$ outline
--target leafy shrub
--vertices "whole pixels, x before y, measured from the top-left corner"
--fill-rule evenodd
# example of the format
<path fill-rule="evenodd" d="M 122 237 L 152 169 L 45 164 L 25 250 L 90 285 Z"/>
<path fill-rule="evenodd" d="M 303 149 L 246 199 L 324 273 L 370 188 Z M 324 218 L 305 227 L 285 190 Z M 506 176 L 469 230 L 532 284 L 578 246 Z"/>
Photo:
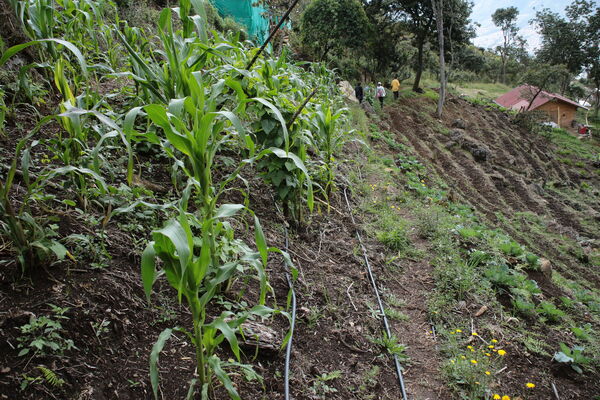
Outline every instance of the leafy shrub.
<path fill-rule="evenodd" d="M 377 235 L 378 239 L 386 246 L 390 249 L 396 251 L 402 251 L 407 249 L 410 245 L 410 240 L 405 229 L 401 228 L 396 228 L 389 231 L 381 232 Z"/>
<path fill-rule="evenodd" d="M 31 350 L 37 355 L 54 354 L 61 355 L 66 351 L 76 348 L 72 339 L 66 339 L 61 335 L 64 331 L 60 320 L 68 320 L 68 317 L 64 315 L 69 309 L 52 305 L 53 316 L 43 316 L 37 317 L 32 315 L 28 324 L 23 325 L 19 329 L 21 334 L 18 338 L 19 343 L 17 347 L 22 350 L 17 355 L 22 356 L 29 354 Z"/>
<path fill-rule="evenodd" d="M 542 301 L 536 309 L 537 313 L 544 317 L 551 322 L 558 322 L 561 318 L 565 316 L 565 313 L 559 309 L 552 303 L 546 301 Z"/>
<path fill-rule="evenodd" d="M 509 256 L 516 257 L 517 257 L 523 254 L 523 250 L 518 243 L 514 242 L 515 241 L 511 241 L 509 242 L 503 243 L 499 245 L 499 249 L 505 254 Z"/>
<path fill-rule="evenodd" d="M 581 346 L 574 346 L 570 348 L 566 345 L 564 343 L 560 343 L 560 351 L 554 354 L 553 360 L 561 363 L 565 363 L 571 366 L 571 368 L 581 375 L 583 373 L 582 366 L 585 366 L 591 363 L 591 359 L 583 355 L 585 348 Z"/>

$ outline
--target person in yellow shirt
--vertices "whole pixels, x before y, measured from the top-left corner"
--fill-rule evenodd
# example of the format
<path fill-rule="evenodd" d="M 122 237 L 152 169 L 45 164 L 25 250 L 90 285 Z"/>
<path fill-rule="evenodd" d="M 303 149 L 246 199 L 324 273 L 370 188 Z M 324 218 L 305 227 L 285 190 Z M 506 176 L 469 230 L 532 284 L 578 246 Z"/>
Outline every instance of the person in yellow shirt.
<path fill-rule="evenodd" d="M 395 100 L 397 100 L 399 96 L 400 85 L 400 81 L 396 78 L 392 80 L 391 84 L 393 95 Z"/>

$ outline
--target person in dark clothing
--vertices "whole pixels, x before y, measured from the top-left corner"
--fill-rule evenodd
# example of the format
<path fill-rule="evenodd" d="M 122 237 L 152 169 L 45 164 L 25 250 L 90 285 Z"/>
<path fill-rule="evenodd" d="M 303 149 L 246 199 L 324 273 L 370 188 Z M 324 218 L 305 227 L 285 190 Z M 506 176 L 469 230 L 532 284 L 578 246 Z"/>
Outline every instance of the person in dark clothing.
<path fill-rule="evenodd" d="M 358 83 L 354 89 L 355 91 L 355 95 L 359 102 L 359 104 L 361 104 L 363 100 L 364 95 L 363 90 L 363 88 L 360 82 L 358 82 Z"/>

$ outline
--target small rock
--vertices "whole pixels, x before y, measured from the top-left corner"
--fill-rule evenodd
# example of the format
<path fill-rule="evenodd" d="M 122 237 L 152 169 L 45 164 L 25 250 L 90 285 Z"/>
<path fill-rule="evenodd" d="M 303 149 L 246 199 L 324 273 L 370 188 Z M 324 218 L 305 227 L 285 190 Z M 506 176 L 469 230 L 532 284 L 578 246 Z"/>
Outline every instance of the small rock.
<path fill-rule="evenodd" d="M 552 275 L 552 267 L 551 263 L 548 259 L 544 258 L 540 258 L 540 269 L 544 275 L 547 279 L 551 279 Z"/>
<path fill-rule="evenodd" d="M 480 162 L 484 162 L 488 160 L 490 157 L 490 151 L 485 148 L 481 146 L 472 146 L 470 150 L 471 153 L 476 161 Z"/>
<path fill-rule="evenodd" d="M 457 119 L 453 121 L 452 126 L 452 127 L 462 129 L 466 129 L 466 124 L 464 120 L 461 119 Z"/>

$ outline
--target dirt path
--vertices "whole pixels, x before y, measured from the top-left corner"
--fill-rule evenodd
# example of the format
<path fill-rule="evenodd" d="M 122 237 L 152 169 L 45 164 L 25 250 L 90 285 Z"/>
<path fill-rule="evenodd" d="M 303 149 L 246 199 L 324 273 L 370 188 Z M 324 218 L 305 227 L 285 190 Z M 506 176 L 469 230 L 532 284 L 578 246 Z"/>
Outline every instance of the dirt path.
<path fill-rule="evenodd" d="M 406 352 L 410 359 L 409 363 L 405 367 L 404 377 L 408 398 L 416 400 L 434 400 L 451 397 L 442 377 L 440 369 L 442 360 L 430 324 L 427 307 L 428 295 L 434 288 L 434 281 L 432 276 L 433 266 L 426 260 L 416 260 L 406 259 L 399 262 L 402 271 L 385 267 L 380 259 L 376 271 L 378 284 L 384 295 L 384 300 L 389 299 L 389 295 L 401 301 L 401 305 L 393 305 L 391 301 L 386 301 L 386 308 L 394 309 L 403 313 L 407 318 L 399 320 L 388 317 L 393 334 L 397 337 L 399 342 L 407 346 Z M 417 250 L 427 251 L 428 242 L 414 237 L 412 243 Z M 375 253 L 380 245 L 372 242 L 369 247 L 369 253 Z"/>

